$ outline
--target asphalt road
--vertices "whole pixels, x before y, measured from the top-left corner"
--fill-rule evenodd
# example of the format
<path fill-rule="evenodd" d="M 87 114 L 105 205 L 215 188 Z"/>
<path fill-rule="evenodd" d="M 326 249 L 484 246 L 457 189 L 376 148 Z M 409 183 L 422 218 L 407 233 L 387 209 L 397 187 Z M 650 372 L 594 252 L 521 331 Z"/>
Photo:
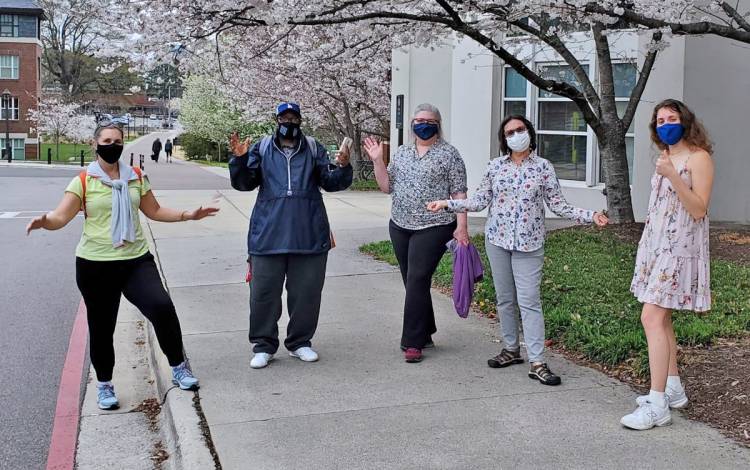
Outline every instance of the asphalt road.
<path fill-rule="evenodd" d="M 3 437 L 0 449 L 0 469 L 31 469 L 45 467 L 61 371 L 64 362 L 73 321 L 81 298 L 75 285 L 74 254 L 82 226 L 82 219 L 76 217 L 67 228 L 56 232 L 37 232 L 27 238 L 24 230 L 31 217 L 39 214 L 26 211 L 47 211 L 56 206 L 67 184 L 79 170 L 46 170 L 0 167 L 0 284 L 0 346 L 2 360 L 0 364 L 0 420 L 3 424 Z M 3 218 L 10 212 L 20 212 L 15 218 Z"/>
<path fill-rule="evenodd" d="M 2 359 L 0 363 L 0 421 L 3 425 L 3 438 L 0 447 L 0 469 L 36 469 L 45 467 L 53 422 L 59 383 L 74 318 L 81 299 L 75 281 L 75 250 L 82 228 L 83 217 L 77 217 L 66 227 L 56 232 L 36 231 L 27 237 L 24 230 L 31 217 L 52 209 L 57 205 L 68 183 L 82 168 L 14 167 L 0 166 L 0 284 L 0 351 Z M 152 140 L 158 135 L 164 142 L 171 133 L 160 133 L 145 138 L 127 147 L 124 156 L 128 161 L 130 152 L 146 154 L 146 171 L 154 189 L 225 189 L 230 187 L 228 180 L 182 162 L 167 164 L 163 153 L 158 166 L 149 159 Z"/>

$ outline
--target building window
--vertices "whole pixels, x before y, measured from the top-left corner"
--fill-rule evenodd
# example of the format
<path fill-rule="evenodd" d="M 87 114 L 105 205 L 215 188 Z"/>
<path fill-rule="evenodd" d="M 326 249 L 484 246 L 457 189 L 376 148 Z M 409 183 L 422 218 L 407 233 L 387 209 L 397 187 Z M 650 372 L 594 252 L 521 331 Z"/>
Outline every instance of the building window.
<path fill-rule="evenodd" d="M 528 82 L 516 71 L 510 67 L 504 67 L 503 94 L 503 116 L 514 115 L 520 115 L 527 116 L 526 112 L 527 108 L 526 104 L 527 100 L 527 90 Z"/>
<path fill-rule="evenodd" d="M 18 97 L 11 97 L 7 100 L 4 96 L 1 100 L 1 111 L 0 119 L 4 119 L 8 118 L 11 120 L 19 120 L 19 102 Z"/>
<path fill-rule="evenodd" d="M 0 79 L 19 79 L 19 56 L 2 55 L 0 58 Z"/>
<path fill-rule="evenodd" d="M 18 15 L 10 15 L 4 14 L 0 16 L 0 36 L 5 37 L 18 37 L 19 24 L 18 21 Z"/>
<path fill-rule="evenodd" d="M 16 160 L 21 160 L 25 159 L 25 139 L 21 138 L 19 139 L 15 138 L 11 138 L 12 154 L 12 158 Z M 5 148 L 5 137 L 0 138 L 0 148 L 4 156 Z"/>
<path fill-rule="evenodd" d="M 626 111 L 631 93 L 636 83 L 638 74 L 635 64 L 631 63 L 615 63 L 613 66 L 613 74 L 615 93 L 615 98 L 618 114 L 621 118 Z M 626 133 L 626 149 L 628 165 L 629 179 L 632 183 L 633 173 L 634 147 L 634 119 Z M 604 183 L 604 177 L 603 166 L 600 157 L 599 170 L 599 181 Z"/>
<path fill-rule="evenodd" d="M 537 97 L 537 129 L 538 151 L 541 156 L 549 160 L 554 165 L 558 178 L 567 180 L 586 181 L 587 169 L 588 141 L 588 134 L 587 125 L 582 113 L 572 101 L 548 91 L 539 89 Z M 569 65 L 550 65 L 544 64 L 539 66 L 539 73 L 543 78 L 567 82 L 581 88 Z M 588 65 L 582 65 L 587 74 L 589 70 Z"/>

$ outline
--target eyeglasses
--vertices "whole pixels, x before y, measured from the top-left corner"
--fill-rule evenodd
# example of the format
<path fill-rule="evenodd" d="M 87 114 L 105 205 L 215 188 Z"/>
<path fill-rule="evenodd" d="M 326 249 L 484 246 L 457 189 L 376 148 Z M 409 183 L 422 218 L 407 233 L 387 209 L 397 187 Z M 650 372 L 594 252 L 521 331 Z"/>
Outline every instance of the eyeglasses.
<path fill-rule="evenodd" d="M 509 138 L 518 133 L 519 134 L 526 132 L 527 130 L 524 125 L 524 127 L 519 127 L 515 129 L 508 130 L 504 132 L 504 137 Z"/>
<path fill-rule="evenodd" d="M 415 118 L 412 122 L 418 124 L 427 123 L 425 124 L 439 125 L 441 121 L 431 119 Z"/>

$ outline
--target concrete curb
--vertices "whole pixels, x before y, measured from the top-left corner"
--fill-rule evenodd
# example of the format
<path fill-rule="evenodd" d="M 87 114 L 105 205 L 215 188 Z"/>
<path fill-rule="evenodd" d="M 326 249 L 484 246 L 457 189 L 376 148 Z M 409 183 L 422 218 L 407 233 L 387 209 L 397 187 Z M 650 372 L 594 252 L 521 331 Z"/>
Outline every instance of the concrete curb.
<path fill-rule="evenodd" d="M 196 396 L 196 392 L 186 392 L 173 385 L 171 381 L 171 369 L 165 356 L 161 353 L 154 331 L 149 322 L 146 322 L 147 334 L 150 352 L 149 361 L 156 379 L 156 385 L 160 400 L 163 399 L 162 410 L 161 430 L 170 458 L 164 462 L 166 468 L 177 470 L 184 469 L 188 470 L 192 469 L 201 470 L 216 468 L 213 458 L 202 434 L 201 427 L 201 420 L 194 406 L 193 400 Z"/>
<path fill-rule="evenodd" d="M 181 390 L 172 383 L 172 373 L 167 359 L 161 351 L 151 323 L 145 321 L 149 353 L 149 364 L 156 381 L 156 387 L 159 398 L 162 404 L 161 432 L 163 436 L 165 445 L 171 457 L 163 463 L 164 467 L 175 470 L 203 470 L 221 467 L 215 462 L 202 431 L 202 420 L 194 404 L 194 400 L 198 399 L 197 392 L 190 392 Z M 149 241 L 151 250 L 163 280 L 163 274 L 159 257 L 154 238 L 150 228 L 146 223 L 146 236 Z"/>

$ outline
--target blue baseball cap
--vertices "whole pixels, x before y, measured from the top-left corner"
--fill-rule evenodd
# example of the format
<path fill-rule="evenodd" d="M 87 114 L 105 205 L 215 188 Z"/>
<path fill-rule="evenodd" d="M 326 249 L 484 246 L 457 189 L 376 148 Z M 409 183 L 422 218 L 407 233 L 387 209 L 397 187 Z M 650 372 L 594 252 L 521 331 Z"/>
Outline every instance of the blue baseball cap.
<path fill-rule="evenodd" d="M 276 111 L 276 115 L 277 117 L 286 112 L 291 111 L 295 113 L 301 118 L 300 106 L 296 103 L 292 102 L 283 102 L 277 106 Z"/>

